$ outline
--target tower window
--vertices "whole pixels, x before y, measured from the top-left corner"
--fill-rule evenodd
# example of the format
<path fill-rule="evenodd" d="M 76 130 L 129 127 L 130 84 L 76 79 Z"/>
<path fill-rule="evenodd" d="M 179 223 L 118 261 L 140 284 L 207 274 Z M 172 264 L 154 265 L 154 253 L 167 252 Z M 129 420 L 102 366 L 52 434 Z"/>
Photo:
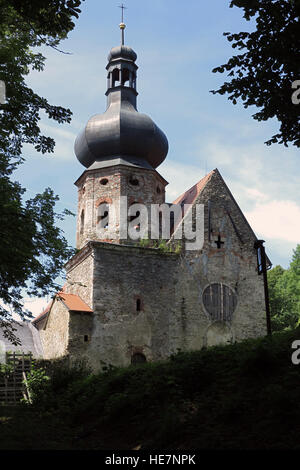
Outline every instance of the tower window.
<path fill-rule="evenodd" d="M 90 340 L 89 335 L 84 335 L 84 342 L 88 342 Z"/>
<path fill-rule="evenodd" d="M 122 69 L 122 81 L 121 85 L 125 85 L 126 82 L 129 82 L 129 76 L 130 78 L 129 70 L 127 69 Z"/>
<path fill-rule="evenodd" d="M 98 216 L 98 223 L 100 223 L 100 228 L 108 228 L 109 222 L 109 204 L 108 206 L 107 202 L 103 202 L 103 203 L 99 205 L 98 211 L 99 215 Z"/>
<path fill-rule="evenodd" d="M 159 195 L 161 192 L 161 190 L 159 186 L 157 186 L 156 190 Z"/>
<path fill-rule="evenodd" d="M 108 183 L 108 179 L 107 178 L 103 178 L 100 180 L 100 184 L 103 185 L 107 185 Z"/>
<path fill-rule="evenodd" d="M 139 186 L 139 181 L 137 177 L 133 176 L 131 176 L 129 180 L 129 184 L 131 184 L 133 186 Z"/>
<path fill-rule="evenodd" d="M 140 216 L 140 212 L 139 210 L 135 210 L 137 211 L 131 215 L 128 216 L 128 221 L 131 222 L 138 218 Z M 133 205 L 138 204 L 140 203 L 134 202 L 133 202 L 129 208 L 129 211 Z M 131 210 L 130 212 L 132 213 Z"/>
<path fill-rule="evenodd" d="M 118 86 L 120 85 L 119 81 L 120 83 L 120 73 L 119 69 L 114 69 L 112 73 L 112 87 Z"/>
<path fill-rule="evenodd" d="M 138 218 L 140 215 L 140 211 L 138 211 L 134 214 L 136 215 L 132 215 L 128 217 L 128 221 L 131 222 Z"/>
<path fill-rule="evenodd" d="M 138 364 L 147 362 L 146 359 L 145 355 L 141 353 L 134 353 L 131 358 L 131 363 L 135 365 Z"/>
<path fill-rule="evenodd" d="M 139 312 L 141 311 L 141 300 L 139 297 L 136 301 L 136 311 Z"/>

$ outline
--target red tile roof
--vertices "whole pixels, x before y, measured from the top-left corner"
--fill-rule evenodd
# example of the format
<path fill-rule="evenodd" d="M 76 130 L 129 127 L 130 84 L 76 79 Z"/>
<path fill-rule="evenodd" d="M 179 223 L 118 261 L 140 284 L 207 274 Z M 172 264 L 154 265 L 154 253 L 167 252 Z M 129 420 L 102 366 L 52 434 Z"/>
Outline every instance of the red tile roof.
<path fill-rule="evenodd" d="M 65 286 L 64 286 L 60 292 L 56 294 L 56 297 L 59 297 L 70 311 L 76 311 L 92 313 L 94 311 L 90 309 L 90 308 L 78 295 L 70 294 L 66 294 L 63 290 Z M 37 322 L 43 319 L 49 312 L 52 306 L 53 302 L 54 299 L 52 299 L 44 310 L 44 311 L 40 313 L 37 317 L 32 320 L 32 324 L 33 323 Z"/>
<path fill-rule="evenodd" d="M 215 170 L 213 170 L 209 173 L 197 183 L 192 187 L 177 198 L 172 204 L 182 204 L 180 203 L 189 204 L 193 204 L 193 203 L 197 197 L 204 188 L 207 183 L 210 179 L 213 174 L 214 174 Z"/>
<path fill-rule="evenodd" d="M 59 292 L 57 295 L 63 302 L 70 311 L 93 312 L 93 311 L 78 295 L 72 294 L 68 294 L 63 292 Z"/>
<path fill-rule="evenodd" d="M 32 323 L 34 323 L 40 320 L 49 312 L 53 302 L 53 300 L 51 300 L 43 311 L 44 312 L 42 312 L 36 317 L 32 320 Z"/>

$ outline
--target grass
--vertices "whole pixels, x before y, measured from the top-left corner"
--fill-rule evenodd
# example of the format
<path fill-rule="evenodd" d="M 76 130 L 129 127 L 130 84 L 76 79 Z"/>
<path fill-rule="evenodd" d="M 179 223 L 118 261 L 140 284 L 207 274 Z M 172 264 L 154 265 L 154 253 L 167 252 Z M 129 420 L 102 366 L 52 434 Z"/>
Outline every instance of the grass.
<path fill-rule="evenodd" d="M 271 337 L 245 341 L 237 344 L 188 353 L 179 353 L 167 361 L 113 369 L 98 375 L 69 374 L 69 381 L 58 379 L 51 382 L 32 406 L 0 410 L 0 449 L 132 449 L 140 445 L 142 449 L 300 449 L 300 367 L 291 363 L 291 344 L 296 339 L 300 339 L 300 328 L 292 331 L 275 334 Z M 39 440 L 35 437 L 38 428 Z M 65 376 L 60 372 L 57 377 Z"/>

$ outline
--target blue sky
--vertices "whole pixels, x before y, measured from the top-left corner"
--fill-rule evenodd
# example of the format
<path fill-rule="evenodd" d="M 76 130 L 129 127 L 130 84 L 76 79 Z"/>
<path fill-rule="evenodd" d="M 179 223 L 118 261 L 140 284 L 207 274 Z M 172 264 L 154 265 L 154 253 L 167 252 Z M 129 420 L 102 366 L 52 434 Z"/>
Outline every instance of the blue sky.
<path fill-rule="evenodd" d="M 127 0 L 125 15 L 125 43 L 133 48 L 138 56 L 138 110 L 149 115 L 166 134 L 169 142 L 169 151 L 166 161 L 157 169 L 169 183 L 166 201 L 170 202 L 214 168 L 218 168 L 257 236 L 264 239 L 267 252 L 274 265 L 288 266 L 293 250 L 300 241 L 300 185 L 299 150 L 278 145 L 268 147 L 263 143 L 278 130 L 278 122 L 257 123 L 251 117 L 258 109 L 253 108 L 244 109 L 241 104 L 234 106 L 223 96 L 214 95 L 209 91 L 221 85 L 227 76 L 212 73 L 213 68 L 226 62 L 235 52 L 223 35 L 224 31 L 238 32 L 248 30 L 254 26 L 244 20 L 240 8 L 229 9 L 229 1 L 211 0 L 207 2 L 192 0 L 185 4 L 177 0 Z M 120 43 L 119 25 L 121 12 L 117 3 L 106 0 L 87 0 L 82 5 L 82 12 L 74 30 L 59 47 L 72 55 L 61 54 L 47 47 L 42 50 L 47 59 L 45 69 L 42 73 L 32 72 L 26 81 L 38 93 L 48 99 L 50 103 L 70 108 L 73 112 L 73 121 L 67 125 L 58 125 L 42 116 L 41 125 L 45 133 L 57 141 L 55 153 L 45 156 L 37 153 L 28 146 L 24 147 L 25 162 L 14 175 L 28 190 L 28 197 L 50 185 L 60 197 L 59 209 L 67 208 L 75 212 L 77 208 L 77 192 L 73 183 L 84 170 L 74 155 L 73 145 L 77 134 L 91 116 L 106 111 L 106 67 L 109 50 Z M 68 218 L 62 226 L 71 245 L 75 244 L 75 218 Z"/>

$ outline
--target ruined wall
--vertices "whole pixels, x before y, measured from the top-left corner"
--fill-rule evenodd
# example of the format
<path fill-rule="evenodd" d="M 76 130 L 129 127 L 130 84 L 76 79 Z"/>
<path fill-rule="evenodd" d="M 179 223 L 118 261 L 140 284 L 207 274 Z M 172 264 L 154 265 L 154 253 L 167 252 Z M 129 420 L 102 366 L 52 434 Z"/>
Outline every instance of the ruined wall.
<path fill-rule="evenodd" d="M 69 331 L 69 312 L 62 302 L 62 301 L 56 298 L 53 304 L 44 327 L 40 331 L 40 337 L 43 349 L 44 359 L 58 358 L 65 355 L 68 349 Z"/>
<path fill-rule="evenodd" d="M 181 260 L 181 273 L 176 291 L 176 307 L 178 314 L 174 329 L 178 334 L 174 338 L 174 344 L 181 345 L 182 349 L 198 349 L 204 346 L 237 341 L 250 337 L 266 335 L 266 322 L 263 277 L 258 275 L 256 251 L 254 247 L 255 235 L 240 210 L 220 175 L 216 171 L 196 200 L 196 204 L 204 204 L 205 208 L 204 217 L 205 240 L 202 250 L 194 251 L 186 251 Z M 223 313 L 217 314 L 216 310 L 218 306 L 213 304 L 214 298 L 212 298 L 212 305 L 204 306 L 204 292 L 213 292 L 213 288 L 219 288 L 224 299 L 226 293 L 231 294 L 232 312 L 226 314 L 226 305 Z"/>
<path fill-rule="evenodd" d="M 70 338 L 70 355 L 88 356 L 91 364 L 95 370 L 100 370 L 102 360 L 105 364 L 124 365 L 130 364 L 132 355 L 136 353 L 143 353 L 148 360 L 158 360 L 168 356 L 169 350 L 169 335 L 171 319 L 174 314 L 173 300 L 175 296 L 175 274 L 178 256 L 174 254 L 164 254 L 155 250 L 93 242 L 94 274 L 93 281 L 93 315 L 75 318 L 73 312 L 71 317 Z M 82 339 L 84 334 L 90 334 L 90 341 L 83 343 Z"/>
<path fill-rule="evenodd" d="M 152 249 L 91 241 L 67 264 L 67 292 L 79 295 L 93 310 L 93 314 L 71 314 L 69 326 L 69 350 L 72 357 L 88 357 L 94 370 L 99 370 L 103 364 L 129 365 L 133 355 L 137 353 L 143 354 L 148 361 L 164 359 L 180 350 L 191 350 L 222 343 L 229 343 L 247 338 L 266 335 L 266 326 L 263 278 L 257 274 L 257 259 L 254 247 L 255 235 L 244 217 L 219 173 L 215 171 L 196 199 L 195 203 L 204 204 L 204 244 L 202 248 L 194 251 L 183 250 L 180 254 L 164 253 Z"/>

